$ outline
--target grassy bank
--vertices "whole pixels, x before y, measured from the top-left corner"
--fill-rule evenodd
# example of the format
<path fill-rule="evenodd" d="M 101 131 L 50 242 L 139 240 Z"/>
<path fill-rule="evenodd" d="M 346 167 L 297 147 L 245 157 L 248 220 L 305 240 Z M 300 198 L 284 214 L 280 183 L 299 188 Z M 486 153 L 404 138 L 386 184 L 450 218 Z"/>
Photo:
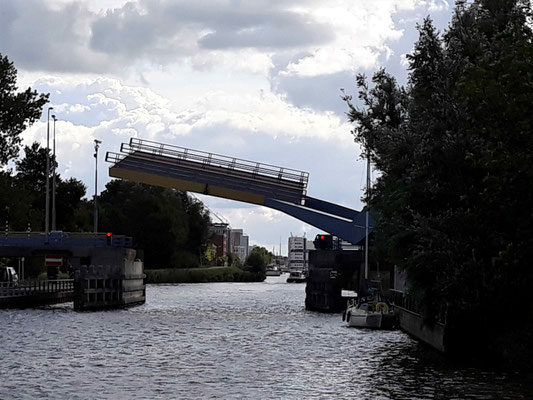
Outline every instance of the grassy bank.
<path fill-rule="evenodd" d="M 194 283 L 217 282 L 248 282 L 263 281 L 265 277 L 248 271 L 244 271 L 239 268 L 233 266 L 231 267 L 192 268 L 184 269 L 145 269 L 146 279 L 146 283 Z"/>

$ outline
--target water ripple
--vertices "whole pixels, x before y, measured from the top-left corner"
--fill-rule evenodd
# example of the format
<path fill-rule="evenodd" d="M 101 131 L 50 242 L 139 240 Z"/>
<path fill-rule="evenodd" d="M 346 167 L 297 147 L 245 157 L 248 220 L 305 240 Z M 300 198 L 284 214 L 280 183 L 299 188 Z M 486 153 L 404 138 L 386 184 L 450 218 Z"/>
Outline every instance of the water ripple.
<path fill-rule="evenodd" d="M 532 376 L 505 374 L 455 366 L 400 332 L 376 332 L 346 328 L 338 315 L 326 315 L 305 311 L 304 306 L 305 286 L 285 284 L 283 277 L 269 277 L 266 283 L 229 283 L 147 286 L 147 304 L 136 308 L 94 313 L 75 313 L 69 304 L 44 309 L 0 312 L 1 376 L 0 398 L 138 398 L 142 399 L 165 398 L 210 399 L 228 398 L 341 399 L 533 399 Z"/>

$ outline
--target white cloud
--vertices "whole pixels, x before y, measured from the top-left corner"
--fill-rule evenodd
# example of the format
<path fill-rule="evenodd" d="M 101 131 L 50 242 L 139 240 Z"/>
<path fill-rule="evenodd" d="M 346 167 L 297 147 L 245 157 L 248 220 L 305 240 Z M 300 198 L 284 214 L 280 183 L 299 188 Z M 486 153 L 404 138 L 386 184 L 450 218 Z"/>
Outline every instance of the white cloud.
<path fill-rule="evenodd" d="M 328 2 L 327 6 L 321 6 L 319 1 L 302 10 L 310 14 L 319 22 L 331 25 L 335 32 L 335 39 L 326 46 L 313 49 L 309 48 L 311 54 L 303 58 L 290 63 L 286 71 L 281 73 L 299 76 L 311 76 L 337 73 L 343 71 L 353 71 L 375 67 L 380 54 L 389 52 L 385 42 L 398 40 L 402 36 L 402 31 L 395 28 L 392 18 L 393 14 L 399 10 L 415 8 L 415 1 L 375 1 L 371 2 L 363 0 L 354 1 L 337 0 Z"/>
<path fill-rule="evenodd" d="M 272 56 L 287 53 L 295 57 L 284 73 L 300 76 L 312 76 L 375 67 L 379 56 L 388 52 L 387 42 L 394 42 L 401 37 L 403 31 L 395 27 L 392 17 L 397 12 L 422 8 L 432 12 L 439 12 L 449 7 L 447 0 L 331 0 L 326 3 L 320 0 L 256 1 L 252 3 L 241 2 L 237 8 L 232 1 L 195 2 L 162 0 L 155 2 L 146 0 L 85 2 L 30 0 L 23 2 L 15 0 L 4 0 L 0 17 L 0 47 L 25 69 L 101 73 L 106 71 L 119 74 L 141 68 L 148 62 L 155 66 L 178 62 L 187 63 L 193 67 L 202 70 L 228 66 L 237 70 L 245 70 L 264 75 L 273 67 Z M 297 58 L 303 52 L 309 53 L 304 58 Z"/>
<path fill-rule="evenodd" d="M 225 142 L 225 147 L 236 150 L 253 145 L 253 138 L 259 136 L 269 137 L 273 140 L 283 140 L 288 143 L 315 140 L 322 142 L 330 141 L 344 145 L 352 143 L 348 133 L 351 127 L 332 112 L 318 112 L 293 106 L 284 101 L 282 96 L 259 91 L 254 95 L 229 94 L 225 92 L 211 92 L 198 97 L 187 109 L 175 110 L 170 101 L 146 88 L 126 86 L 111 78 L 85 79 L 78 82 L 51 77 L 40 79 L 31 86 L 42 92 L 55 92 L 53 107 L 58 117 L 58 131 L 69 131 L 68 135 L 61 139 L 62 143 L 76 143 L 89 146 L 94 138 L 107 140 L 105 147 L 112 145 L 118 150 L 118 142 L 134 136 L 152 140 L 183 140 L 178 138 L 188 137 L 187 141 L 195 144 L 199 132 L 209 132 L 206 143 L 199 143 L 198 147 L 213 151 Z M 43 136 L 45 132 L 44 124 L 38 124 L 24 134 L 26 142 L 33 140 L 39 135 Z M 69 153 L 70 158 L 65 164 L 73 165 L 80 159 Z M 80 141 L 80 134 L 87 140 Z"/>
<path fill-rule="evenodd" d="M 133 136 L 308 171 L 311 175 L 309 195 L 355 208 L 361 208 L 364 165 L 356 161 L 360 151 L 352 140 L 338 89 L 353 84 L 354 73 L 375 69 L 382 60 L 398 57 L 407 50 L 396 51 L 396 43 L 409 31 L 401 22 L 395 26 L 394 15 L 406 22 L 413 15 L 449 7 L 445 0 L 260 0 L 236 4 L 231 0 L 209 2 L 126 0 L 73 1 L 69 0 L 3 0 L 0 15 L 0 50 L 16 63 L 23 87 L 29 85 L 41 92 L 51 92 L 51 102 L 59 119 L 56 126 L 59 173 L 65 177 L 75 176 L 87 183 L 89 195 L 94 192 L 93 139 L 102 140 L 99 167 L 100 191 L 108 179 L 103 154 L 107 151 L 118 151 L 121 143 Z M 285 247 L 288 233 L 313 235 L 311 227 L 279 212 L 259 207 L 208 197 L 204 201 L 251 235 L 251 242 L 267 246 L 279 243 L 280 234 Z M 46 139 L 46 121 L 42 120 L 23 133 L 26 145 L 37 139 L 43 145 Z M 43 76 L 42 71 L 52 71 L 54 76 Z"/>

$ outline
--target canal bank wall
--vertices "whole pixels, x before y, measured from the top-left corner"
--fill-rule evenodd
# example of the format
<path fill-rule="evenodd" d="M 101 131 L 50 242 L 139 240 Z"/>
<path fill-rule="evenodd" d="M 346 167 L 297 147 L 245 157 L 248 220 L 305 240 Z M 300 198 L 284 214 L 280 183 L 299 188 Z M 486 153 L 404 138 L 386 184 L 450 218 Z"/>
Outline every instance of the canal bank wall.
<path fill-rule="evenodd" d="M 446 349 L 444 340 L 445 336 L 445 325 L 440 323 L 435 323 L 432 327 L 425 324 L 421 315 L 398 306 L 395 306 L 395 313 L 398 318 L 400 329 L 417 339 L 437 350 L 444 353 Z"/>

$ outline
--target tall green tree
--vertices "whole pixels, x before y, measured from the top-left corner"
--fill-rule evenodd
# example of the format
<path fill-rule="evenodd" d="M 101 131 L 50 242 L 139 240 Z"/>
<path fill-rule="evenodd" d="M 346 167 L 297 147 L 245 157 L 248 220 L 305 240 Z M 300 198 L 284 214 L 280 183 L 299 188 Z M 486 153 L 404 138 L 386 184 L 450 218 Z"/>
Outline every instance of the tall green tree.
<path fill-rule="evenodd" d="M 113 180 L 106 185 L 106 190 L 100 195 L 100 228 L 118 234 L 123 234 L 134 237 L 137 247 L 144 250 L 144 260 L 147 268 L 186 267 L 198 266 L 204 251 L 204 245 L 208 236 L 209 214 L 198 200 L 192 199 L 185 193 L 166 188 L 118 180 Z"/>
<path fill-rule="evenodd" d="M 49 177 L 51 180 L 53 168 L 57 168 L 58 165 L 54 157 L 49 149 L 48 150 L 40 146 L 39 142 L 34 142 L 29 146 L 24 146 L 24 157 L 15 161 L 17 172 L 17 178 L 20 182 L 29 186 L 35 191 L 45 193 L 46 185 L 46 170 L 44 167 L 46 164 L 47 156 L 50 157 L 50 173 Z"/>
<path fill-rule="evenodd" d="M 92 203 L 85 198 L 87 189 L 86 185 L 81 181 L 73 177 L 64 180 L 59 177 L 57 179 L 56 199 L 57 221 L 57 225 L 58 229 L 69 232 L 87 232 L 91 231 L 93 222 L 92 218 Z"/>
<path fill-rule="evenodd" d="M 16 160 L 15 163 L 17 172 L 14 178 L 17 186 L 26 190 L 27 194 L 24 202 L 28 203 L 32 214 L 42 216 L 42 220 L 31 229 L 35 230 L 40 230 L 44 229 L 46 190 L 46 171 L 44 167 L 46 164 L 47 152 L 50 159 L 51 170 L 55 166 L 57 167 L 54 157 L 50 154 L 50 150 L 43 149 L 36 141 L 32 145 L 24 147 L 24 156 Z M 50 173 L 50 178 L 53 176 Z"/>
<path fill-rule="evenodd" d="M 530 2 L 518 0 L 476 0 L 472 2 L 459 1 L 449 28 L 441 37 L 428 17 L 419 27 L 420 37 L 409 57 L 410 71 L 407 88 L 401 88 L 383 69 L 374 74 L 370 85 L 364 75 L 356 78 L 362 107 L 355 106 L 348 95 L 349 120 L 355 123 L 354 135 L 381 173 L 369 196 L 369 204 L 378 221 L 376 236 L 379 255 L 408 272 L 413 293 L 421 299 L 428 322 L 447 309 L 449 325 L 464 333 L 460 339 L 469 345 L 510 353 L 509 345 L 504 349 L 502 343 L 515 343 L 510 339 L 516 330 L 516 320 L 529 339 L 533 336 L 533 313 L 533 301 L 528 294 L 533 286 L 533 269 L 529 266 L 533 255 L 533 186 L 533 72 L 532 11 Z M 503 318 L 498 326 L 488 326 L 494 314 Z M 463 332 L 474 332 L 471 338 Z"/>
<path fill-rule="evenodd" d="M 251 251 L 244 264 L 250 267 L 250 271 L 256 273 L 265 275 L 266 270 L 266 266 L 271 263 L 273 254 L 263 247 L 255 246 Z"/>
<path fill-rule="evenodd" d="M 21 141 L 20 134 L 32 124 L 40 118 L 43 106 L 48 102 L 49 94 L 38 94 L 36 91 L 29 88 L 22 92 L 18 92 L 18 87 L 16 86 L 17 76 L 17 71 L 13 63 L 9 61 L 8 57 L 0 53 L 0 166 L 7 164 L 8 161 L 17 157 L 19 152 Z"/>
<path fill-rule="evenodd" d="M 11 170 L 0 172 L 0 214 L 2 231 L 7 223 L 9 231 L 27 231 L 29 227 L 32 231 L 40 229 L 43 216 L 42 212 L 38 209 L 33 208 L 32 200 L 33 198 L 33 193 L 31 189 L 19 184 L 17 180 L 13 177 Z"/>
<path fill-rule="evenodd" d="M 14 178 L 14 184 L 21 189 L 25 189 L 27 193 L 25 200 L 30 205 L 31 213 L 42 217 L 45 207 L 46 177 L 45 169 L 47 154 L 50 158 L 50 183 L 51 181 L 53 168 L 58 166 L 54 156 L 46 149 L 42 147 L 35 141 L 31 146 L 24 146 L 24 156 L 15 161 L 17 172 Z M 70 232 L 91 231 L 91 223 L 90 206 L 84 198 L 86 194 L 86 187 L 80 180 L 73 178 L 64 181 L 59 174 L 56 174 L 56 206 L 57 216 L 56 223 L 57 229 Z M 41 229 L 44 225 L 44 216 L 42 221 L 32 229 Z M 36 210 L 43 210 L 43 212 L 36 212 Z"/>

